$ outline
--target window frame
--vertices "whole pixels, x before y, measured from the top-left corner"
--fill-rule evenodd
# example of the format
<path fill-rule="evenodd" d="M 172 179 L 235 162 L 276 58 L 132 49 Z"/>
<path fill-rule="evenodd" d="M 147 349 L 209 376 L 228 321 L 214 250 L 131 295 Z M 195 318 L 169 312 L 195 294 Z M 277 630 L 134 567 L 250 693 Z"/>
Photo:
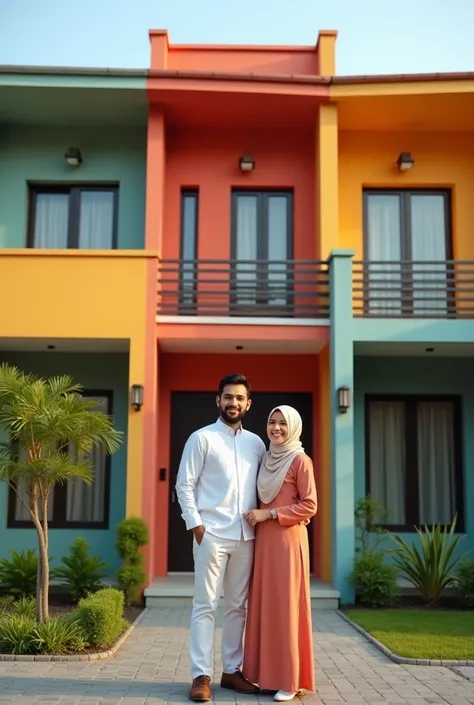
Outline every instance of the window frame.
<path fill-rule="evenodd" d="M 418 465 L 417 464 L 417 427 L 416 414 L 417 404 L 424 402 L 448 402 L 453 404 L 454 475 L 455 489 L 455 515 L 457 513 L 456 534 L 464 534 L 465 528 L 463 446 L 463 434 L 462 429 L 463 407 L 461 395 L 427 394 L 365 394 L 364 423 L 365 475 L 366 495 L 370 496 L 371 490 L 370 445 L 370 407 L 372 402 L 401 402 L 405 405 L 404 412 L 405 428 L 407 432 L 405 441 L 406 461 L 406 470 L 410 467 L 414 468 L 414 472 L 406 472 L 405 503 L 406 524 L 378 524 L 375 526 L 397 533 L 415 533 L 417 528 L 424 530 L 419 521 Z"/>
<path fill-rule="evenodd" d="M 237 205 L 239 196 L 250 197 L 257 197 L 257 260 L 268 260 L 268 216 L 268 208 L 267 204 L 270 197 L 284 197 L 287 201 L 287 235 L 286 260 L 294 260 L 294 191 L 291 189 L 246 189 L 232 188 L 231 195 L 231 256 L 232 260 L 237 260 L 237 221 L 238 207 Z"/>
<path fill-rule="evenodd" d="M 38 249 L 35 244 L 34 239 L 36 216 L 36 201 L 38 195 L 51 194 L 69 195 L 68 228 L 68 240 L 66 250 L 76 249 L 84 251 L 90 248 L 79 248 L 80 206 L 81 192 L 98 192 L 105 191 L 113 193 L 113 206 L 112 237 L 111 250 L 118 249 L 118 204 L 119 186 L 115 183 L 108 184 L 100 182 L 100 184 L 84 183 L 65 183 L 51 184 L 29 183 L 29 201 L 27 231 L 27 248 Z"/>
<path fill-rule="evenodd" d="M 198 259 L 199 219 L 199 188 L 186 188 L 182 187 L 180 194 L 180 255 L 179 304 L 183 309 L 194 308 L 196 305 L 198 269 L 197 263 Z M 190 260 L 184 258 L 185 232 L 185 201 L 189 198 L 195 201 L 195 218 L 193 238 L 194 257 Z M 190 272 L 193 275 L 192 286 L 185 288 L 185 272 L 188 276 Z M 193 262 L 195 266 L 185 266 L 184 262 Z"/>
<path fill-rule="evenodd" d="M 105 458 L 104 516 L 101 522 L 71 521 L 66 521 L 67 491 L 67 483 L 55 485 L 53 501 L 53 518 L 48 523 L 49 529 L 109 529 L 110 515 L 111 473 L 111 455 L 106 453 Z M 15 520 L 17 495 L 9 485 L 8 488 L 7 529 L 35 529 L 31 520 Z M 109 390 L 94 390 L 88 389 L 82 391 L 82 397 L 102 397 L 107 399 L 107 415 L 113 416 L 113 392 Z M 60 518 L 55 519 L 59 509 Z"/>

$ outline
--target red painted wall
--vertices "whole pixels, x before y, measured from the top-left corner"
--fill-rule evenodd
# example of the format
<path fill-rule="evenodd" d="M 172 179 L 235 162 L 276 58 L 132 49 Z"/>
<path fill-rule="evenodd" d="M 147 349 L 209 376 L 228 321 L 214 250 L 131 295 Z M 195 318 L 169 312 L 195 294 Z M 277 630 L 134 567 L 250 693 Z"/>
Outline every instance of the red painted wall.
<path fill-rule="evenodd" d="M 164 214 L 165 232 L 162 253 L 164 258 L 177 259 L 180 253 L 180 196 L 182 188 L 199 188 L 199 245 L 198 254 L 200 258 L 221 259 L 230 259 L 231 229 L 231 188 L 266 189 L 294 189 L 294 253 L 296 259 L 317 259 L 317 246 L 315 232 L 315 131 L 292 130 L 290 125 L 287 130 L 247 130 L 239 129 L 205 130 L 169 130 L 166 137 L 166 176 Z M 249 151 L 257 162 L 253 172 L 242 174 L 238 166 L 239 156 Z"/>
<path fill-rule="evenodd" d="M 313 394 L 313 449 L 307 449 L 313 459 L 317 484 L 319 475 L 318 456 L 319 420 L 318 415 L 318 365 L 317 356 L 307 355 L 286 355 L 280 356 L 252 355 L 161 354 L 160 359 L 158 451 L 158 467 L 169 467 L 170 457 L 170 396 L 172 391 L 214 391 L 222 377 L 231 372 L 240 371 L 248 377 L 254 391 L 271 392 L 278 390 L 285 392 L 304 392 Z M 167 567 L 169 482 L 158 482 L 156 502 L 156 522 L 155 575 L 166 575 Z M 319 575 L 320 536 L 318 516 L 315 522 L 314 560 L 315 574 Z"/>

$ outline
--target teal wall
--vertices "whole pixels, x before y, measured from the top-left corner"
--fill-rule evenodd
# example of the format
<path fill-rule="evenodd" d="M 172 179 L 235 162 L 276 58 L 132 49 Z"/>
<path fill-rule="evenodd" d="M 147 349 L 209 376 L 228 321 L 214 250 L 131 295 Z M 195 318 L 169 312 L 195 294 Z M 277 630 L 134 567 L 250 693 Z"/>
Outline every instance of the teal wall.
<path fill-rule="evenodd" d="M 124 440 L 120 448 L 111 458 L 110 522 L 108 530 L 50 529 L 50 555 L 54 558 L 53 565 L 67 552 L 70 545 L 78 534 L 85 536 L 91 545 L 91 552 L 100 556 L 111 565 L 111 572 L 115 572 L 119 564 L 115 549 L 115 525 L 125 517 L 127 437 L 128 397 L 128 354 L 93 354 L 27 353 L 0 353 L 0 362 L 7 362 L 15 365 L 25 372 L 32 372 L 45 377 L 61 374 L 69 374 L 86 389 L 108 391 L 113 391 L 113 411 L 115 428 L 124 433 Z M 36 533 L 34 529 L 7 529 L 7 486 L 0 481 L 0 557 L 8 557 L 10 549 L 19 550 L 36 547 Z"/>
<path fill-rule="evenodd" d="M 36 127 L 10 127 L 2 126 L 0 130 L 0 248 L 26 248 L 28 200 L 28 182 L 114 182 L 119 184 L 118 249 L 142 249 L 144 245 L 146 153 L 146 128 Z M 69 167 L 63 157 L 69 146 L 78 146 L 81 150 L 84 163 L 77 169 Z"/>
<path fill-rule="evenodd" d="M 365 495 L 365 420 L 364 416 L 365 394 L 458 394 L 462 396 L 463 421 L 462 436 L 463 441 L 464 503 L 466 537 L 461 542 L 460 550 L 464 551 L 474 547 L 474 360 L 466 358 L 447 358 L 427 359 L 427 356 L 414 358 L 404 357 L 391 358 L 383 357 L 361 357 L 355 357 L 355 389 L 354 402 L 355 424 L 355 493 L 357 499 Z M 402 534 L 406 540 L 416 538 L 416 534 Z"/>

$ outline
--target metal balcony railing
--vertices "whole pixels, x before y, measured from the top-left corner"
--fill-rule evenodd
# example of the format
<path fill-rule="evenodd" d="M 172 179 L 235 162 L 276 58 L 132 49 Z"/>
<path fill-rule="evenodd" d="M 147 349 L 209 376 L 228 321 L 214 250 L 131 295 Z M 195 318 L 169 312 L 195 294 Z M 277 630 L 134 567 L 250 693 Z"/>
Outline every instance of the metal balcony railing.
<path fill-rule="evenodd" d="M 474 318 L 474 261 L 361 261 L 353 263 L 353 315 L 361 317 L 395 318 Z"/>
<path fill-rule="evenodd" d="M 264 317 L 313 318 L 329 318 L 329 275 L 327 262 L 318 261 L 282 260 L 180 260 L 160 260 L 158 266 L 158 298 L 157 313 L 161 316 Z"/>

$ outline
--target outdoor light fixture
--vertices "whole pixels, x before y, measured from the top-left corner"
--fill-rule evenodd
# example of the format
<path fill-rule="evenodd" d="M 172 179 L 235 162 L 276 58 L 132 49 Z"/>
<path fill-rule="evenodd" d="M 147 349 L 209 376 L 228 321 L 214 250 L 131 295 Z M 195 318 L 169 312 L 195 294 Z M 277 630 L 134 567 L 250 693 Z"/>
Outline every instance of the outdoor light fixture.
<path fill-rule="evenodd" d="M 343 386 L 338 389 L 338 405 L 340 413 L 343 414 L 347 413 L 350 406 L 350 390 L 348 386 Z"/>
<path fill-rule="evenodd" d="M 255 167 L 255 162 L 250 154 L 243 154 L 239 160 L 239 167 L 242 172 L 248 172 L 252 171 Z"/>
<path fill-rule="evenodd" d="M 411 169 L 414 165 L 414 158 L 410 152 L 401 152 L 397 160 L 397 164 L 400 171 L 405 171 Z"/>
<path fill-rule="evenodd" d="M 79 167 L 82 162 L 82 157 L 80 149 L 75 147 L 70 147 L 64 156 L 69 166 L 74 167 Z"/>
<path fill-rule="evenodd" d="M 143 405 L 144 393 L 144 389 L 143 385 L 139 384 L 133 384 L 131 391 L 131 405 L 136 411 L 140 411 Z"/>

